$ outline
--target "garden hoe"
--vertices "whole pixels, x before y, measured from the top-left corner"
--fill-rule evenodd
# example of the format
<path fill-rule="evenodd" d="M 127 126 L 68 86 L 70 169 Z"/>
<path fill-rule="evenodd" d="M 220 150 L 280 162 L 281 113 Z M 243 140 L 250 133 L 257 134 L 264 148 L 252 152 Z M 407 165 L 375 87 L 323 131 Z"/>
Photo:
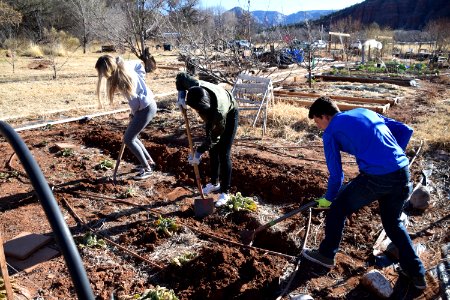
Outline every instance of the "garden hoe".
<path fill-rule="evenodd" d="M 281 221 L 301 212 L 313 206 L 317 205 L 317 201 L 311 201 L 296 209 L 282 216 L 263 225 L 253 230 L 245 230 L 240 233 L 242 243 L 246 245 L 250 245 L 252 244 L 256 234 L 273 226 Z"/>
<path fill-rule="evenodd" d="M 117 159 L 113 175 L 113 183 L 115 186 L 116 182 L 116 177 L 119 165 L 121 161 L 121 159 L 123 155 L 125 147 L 125 141 L 122 141 L 121 147 L 119 153 L 118 159 Z"/>
<path fill-rule="evenodd" d="M 214 200 L 211 198 L 205 198 L 202 187 L 199 170 L 198 165 L 195 164 L 193 165 L 194 169 L 195 177 L 198 188 L 201 195 L 201 199 L 194 199 L 194 211 L 196 216 L 201 218 L 206 216 L 210 214 L 214 211 Z M 181 109 L 185 122 L 187 134 L 190 150 L 191 156 L 194 156 L 194 151 L 192 138 L 188 119 L 186 109 L 182 107 Z"/>

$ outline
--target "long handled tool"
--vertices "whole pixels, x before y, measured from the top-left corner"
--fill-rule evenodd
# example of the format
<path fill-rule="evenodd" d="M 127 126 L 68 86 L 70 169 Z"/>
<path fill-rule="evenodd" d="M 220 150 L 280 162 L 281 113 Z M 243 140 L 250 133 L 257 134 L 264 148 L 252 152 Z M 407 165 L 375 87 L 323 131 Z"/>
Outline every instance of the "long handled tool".
<path fill-rule="evenodd" d="M 125 147 L 125 141 L 122 141 L 121 147 L 119 153 L 118 159 L 117 159 L 113 175 L 113 183 L 116 184 L 116 177 L 119 165 L 121 161 L 121 159 L 123 155 Z"/>
<path fill-rule="evenodd" d="M 280 222 L 281 221 L 301 212 L 313 206 L 317 205 L 317 201 L 311 201 L 292 211 L 282 216 L 263 225 L 253 230 L 248 230 L 242 231 L 240 235 L 242 243 L 247 245 L 251 245 L 255 237 L 255 235 L 261 231 L 265 230 Z"/>
<path fill-rule="evenodd" d="M 192 138 L 188 119 L 186 110 L 185 108 L 181 108 L 181 109 L 185 122 L 190 151 L 191 156 L 193 157 L 194 155 L 194 150 Z M 205 197 L 203 193 L 199 171 L 198 165 L 197 164 L 193 164 L 196 182 L 200 193 L 203 200 Z"/>
<path fill-rule="evenodd" d="M 199 169 L 197 164 L 193 164 L 195 176 L 196 181 L 199 192 L 202 198 L 194 200 L 194 209 L 196 217 L 203 217 L 210 214 L 214 211 L 213 198 L 206 198 L 203 192 L 200 176 Z M 182 113 L 185 121 L 187 135 L 189 144 L 190 151 L 192 158 L 194 155 L 194 149 L 187 113 L 185 108 L 181 108 Z"/>

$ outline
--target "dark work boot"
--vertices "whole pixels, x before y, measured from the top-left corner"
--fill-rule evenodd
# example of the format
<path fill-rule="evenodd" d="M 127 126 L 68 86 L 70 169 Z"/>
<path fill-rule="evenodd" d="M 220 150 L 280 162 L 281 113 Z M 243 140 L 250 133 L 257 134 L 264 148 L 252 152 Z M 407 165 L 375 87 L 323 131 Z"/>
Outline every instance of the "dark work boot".
<path fill-rule="evenodd" d="M 302 256 L 308 260 L 319 264 L 325 267 L 329 268 L 333 268 L 335 263 L 334 259 L 328 258 L 324 256 L 317 250 L 312 250 L 305 248 L 302 252 Z"/>

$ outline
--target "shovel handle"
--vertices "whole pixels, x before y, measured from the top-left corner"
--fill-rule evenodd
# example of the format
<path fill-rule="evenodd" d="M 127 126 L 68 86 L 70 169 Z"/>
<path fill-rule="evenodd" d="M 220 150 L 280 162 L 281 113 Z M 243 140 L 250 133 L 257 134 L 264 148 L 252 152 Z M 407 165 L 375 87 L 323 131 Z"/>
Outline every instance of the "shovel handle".
<path fill-rule="evenodd" d="M 255 229 L 255 233 L 257 233 L 268 228 L 269 228 L 283 220 L 284 220 L 307 209 L 318 204 L 317 203 L 314 199 L 313 201 L 309 202 L 294 210 L 286 214 L 282 215 L 282 216 L 267 223 Z"/>
<path fill-rule="evenodd" d="M 182 107 L 181 106 L 181 111 L 183 115 L 186 127 L 187 134 L 189 145 L 191 156 L 194 156 L 194 150 L 192 138 L 188 119 L 186 109 Z M 196 182 L 198 188 L 201 195 L 202 199 L 206 199 L 203 192 L 202 187 L 199 170 L 198 165 L 194 164 L 193 164 Z"/>
<path fill-rule="evenodd" d="M 123 155 L 125 147 L 125 141 L 122 141 L 121 147 L 119 153 L 118 159 L 117 159 L 113 175 L 113 181 L 115 184 L 116 180 L 116 177 L 119 165 L 121 161 L 121 159 Z"/>

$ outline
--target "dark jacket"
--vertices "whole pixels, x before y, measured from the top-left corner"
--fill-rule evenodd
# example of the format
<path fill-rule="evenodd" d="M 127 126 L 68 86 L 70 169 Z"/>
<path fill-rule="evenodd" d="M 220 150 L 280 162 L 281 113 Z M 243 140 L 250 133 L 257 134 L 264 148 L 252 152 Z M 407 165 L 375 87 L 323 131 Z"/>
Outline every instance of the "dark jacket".
<path fill-rule="evenodd" d="M 197 152 L 203 153 L 203 152 L 207 151 L 216 145 L 220 141 L 220 136 L 224 131 L 226 125 L 226 121 L 228 113 L 234 113 L 237 108 L 237 103 L 233 96 L 225 89 L 217 85 L 204 81 L 196 79 L 185 73 L 179 73 L 176 78 L 176 87 L 178 91 L 187 90 L 192 87 L 199 86 L 205 89 L 209 93 L 211 102 L 210 104 L 211 110 L 210 114 L 206 116 L 205 124 L 206 136 L 202 144 L 197 148 Z"/>

